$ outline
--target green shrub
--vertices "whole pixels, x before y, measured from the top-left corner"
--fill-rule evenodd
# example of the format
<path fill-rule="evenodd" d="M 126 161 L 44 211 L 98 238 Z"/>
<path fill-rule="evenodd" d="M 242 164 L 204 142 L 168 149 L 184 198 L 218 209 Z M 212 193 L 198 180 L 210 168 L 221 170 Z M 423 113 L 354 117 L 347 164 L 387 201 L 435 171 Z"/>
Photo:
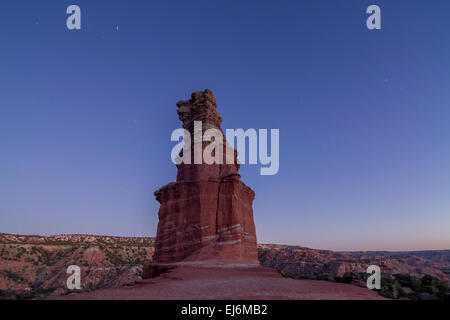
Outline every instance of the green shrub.
<path fill-rule="evenodd" d="M 7 278 L 8 278 L 15 282 L 24 282 L 25 280 L 24 278 L 17 274 L 11 271 L 7 270 L 3 271 L 3 272 Z"/>

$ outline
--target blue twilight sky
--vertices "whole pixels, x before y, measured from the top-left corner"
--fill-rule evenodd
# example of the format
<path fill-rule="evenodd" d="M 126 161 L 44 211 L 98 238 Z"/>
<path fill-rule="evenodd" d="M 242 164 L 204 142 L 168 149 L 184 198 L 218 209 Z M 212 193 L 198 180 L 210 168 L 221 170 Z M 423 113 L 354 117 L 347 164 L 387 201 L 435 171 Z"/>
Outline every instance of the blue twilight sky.
<path fill-rule="evenodd" d="M 450 249 L 450 1 L 319 0 L 297 1 L 203 0 L 163 1 L 1 0 L 0 12 L 0 232 L 27 234 L 83 233 L 131 236 L 154 236 L 156 232 L 158 204 L 152 192 L 176 178 L 176 167 L 170 162 L 171 132 L 180 126 L 176 111 L 176 101 L 189 98 L 191 92 L 208 88 L 215 93 L 224 128 L 280 128 L 280 172 L 274 176 L 259 176 L 259 166 L 243 166 L 241 172 L 244 182 L 255 190 L 254 215 L 259 242 L 292 244 L 333 250 L 376 249 Z M 380 5 L 382 12 L 382 31 L 370 31 L 365 27 L 366 9 L 371 4 Z M 82 31 L 69 31 L 66 27 L 66 8 L 71 4 L 80 5 L 82 13 Z"/>

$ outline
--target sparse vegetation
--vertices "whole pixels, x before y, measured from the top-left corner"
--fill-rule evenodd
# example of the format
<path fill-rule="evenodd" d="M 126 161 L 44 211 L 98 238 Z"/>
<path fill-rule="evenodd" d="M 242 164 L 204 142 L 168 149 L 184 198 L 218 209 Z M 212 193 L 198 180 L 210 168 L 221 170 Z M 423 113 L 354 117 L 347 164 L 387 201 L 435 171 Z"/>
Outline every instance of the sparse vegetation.
<path fill-rule="evenodd" d="M 425 275 L 421 278 L 402 274 L 394 274 L 394 275 L 382 273 L 380 290 L 376 290 L 381 296 L 393 299 L 429 300 L 450 300 L 450 289 L 447 283 L 429 275 Z M 284 277 L 296 279 L 321 280 L 351 284 L 355 281 L 366 282 L 369 275 L 365 273 L 348 272 L 341 276 L 334 277 L 329 274 L 321 274 L 318 276 L 305 276 L 286 273 L 279 271 L 280 274 Z"/>
<path fill-rule="evenodd" d="M 1 272 L 3 274 L 8 278 L 15 282 L 25 282 L 25 279 L 19 275 L 13 272 L 8 270 L 5 270 Z"/>
<path fill-rule="evenodd" d="M 76 265 L 81 266 L 83 278 L 82 286 L 84 291 L 126 284 L 142 278 L 142 267 L 151 262 L 154 246 L 154 238 L 133 238 L 98 236 L 76 235 L 68 235 L 47 237 L 0 234 L 0 278 L 6 279 L 7 289 L 0 291 L 0 299 L 22 299 L 43 298 L 50 294 L 66 294 L 71 292 L 66 289 L 65 282 L 67 278 L 66 269 L 69 265 Z M 1 261 L 15 261 L 13 269 L 6 269 L 7 264 Z"/>

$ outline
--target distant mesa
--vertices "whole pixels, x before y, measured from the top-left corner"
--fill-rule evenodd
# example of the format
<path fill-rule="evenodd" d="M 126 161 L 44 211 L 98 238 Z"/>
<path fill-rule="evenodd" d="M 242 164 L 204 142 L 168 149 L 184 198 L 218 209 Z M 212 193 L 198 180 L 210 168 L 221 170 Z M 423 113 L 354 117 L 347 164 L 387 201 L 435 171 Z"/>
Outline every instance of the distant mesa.
<path fill-rule="evenodd" d="M 239 165 L 236 159 L 233 164 L 216 164 L 194 164 L 193 158 L 190 164 L 182 163 L 177 166 L 178 171 L 176 181 L 168 184 L 155 192 L 156 199 L 160 202 L 159 219 L 155 244 L 154 264 L 180 264 L 192 263 L 215 264 L 243 264 L 258 265 L 257 244 L 252 205 L 255 195 L 252 189 L 247 186 L 241 181 L 238 173 Z M 221 126 L 222 119 L 217 110 L 215 97 L 211 91 L 207 90 L 192 93 L 191 99 L 177 102 L 179 120 L 183 122 L 183 128 L 191 133 L 191 144 L 194 145 L 194 121 L 202 121 L 202 135 L 207 129 L 214 128 L 219 130 L 223 133 Z M 224 156 L 230 151 L 225 137 L 221 144 Z M 233 149 L 235 159 L 238 153 Z M 201 147 L 205 148 L 206 144 Z"/>

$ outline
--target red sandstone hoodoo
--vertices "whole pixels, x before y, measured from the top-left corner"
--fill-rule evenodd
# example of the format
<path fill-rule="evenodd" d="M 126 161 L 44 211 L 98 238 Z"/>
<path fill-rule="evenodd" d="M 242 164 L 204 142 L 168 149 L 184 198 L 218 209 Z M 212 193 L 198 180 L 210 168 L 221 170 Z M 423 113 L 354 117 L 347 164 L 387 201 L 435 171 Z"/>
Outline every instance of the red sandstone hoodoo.
<path fill-rule="evenodd" d="M 178 170 L 176 182 L 170 183 L 155 192 L 156 199 L 160 202 L 159 219 L 153 263 L 157 265 L 199 262 L 209 264 L 259 264 L 257 254 L 257 245 L 252 206 L 254 198 L 254 192 L 240 180 L 237 152 L 233 150 L 235 159 L 234 164 L 215 164 L 188 164 L 182 163 L 177 166 Z M 189 131 L 193 140 L 194 134 L 194 121 L 202 121 L 202 135 L 208 128 L 215 128 L 221 131 L 221 117 L 216 108 L 216 103 L 213 93 L 207 89 L 202 92 L 194 92 L 190 100 L 177 102 L 178 114 L 183 124 L 183 128 Z M 224 157 L 229 146 L 225 138 L 221 145 Z"/>

